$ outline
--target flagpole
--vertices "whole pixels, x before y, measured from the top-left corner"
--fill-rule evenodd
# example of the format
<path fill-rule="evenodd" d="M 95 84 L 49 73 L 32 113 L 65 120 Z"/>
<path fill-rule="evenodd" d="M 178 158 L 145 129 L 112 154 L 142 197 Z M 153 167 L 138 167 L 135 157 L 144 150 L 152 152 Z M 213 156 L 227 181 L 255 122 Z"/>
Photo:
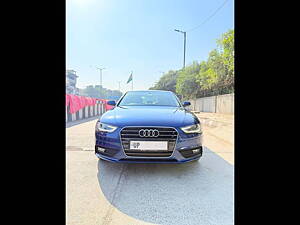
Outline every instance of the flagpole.
<path fill-rule="evenodd" d="M 133 75 L 132 76 L 132 91 L 133 89 Z M 132 72 L 131 74 L 133 74 L 133 71 Z"/>

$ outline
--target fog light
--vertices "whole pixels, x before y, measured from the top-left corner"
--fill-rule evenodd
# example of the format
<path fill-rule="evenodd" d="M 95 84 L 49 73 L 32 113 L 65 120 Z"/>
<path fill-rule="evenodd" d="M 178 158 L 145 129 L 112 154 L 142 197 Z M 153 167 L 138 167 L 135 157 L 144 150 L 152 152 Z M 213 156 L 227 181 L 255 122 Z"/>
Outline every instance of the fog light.
<path fill-rule="evenodd" d="M 198 153 L 199 151 L 199 149 L 195 149 L 191 151 L 194 153 Z"/>
<path fill-rule="evenodd" d="M 98 147 L 98 151 L 103 152 L 105 152 L 105 149 L 103 148 Z"/>

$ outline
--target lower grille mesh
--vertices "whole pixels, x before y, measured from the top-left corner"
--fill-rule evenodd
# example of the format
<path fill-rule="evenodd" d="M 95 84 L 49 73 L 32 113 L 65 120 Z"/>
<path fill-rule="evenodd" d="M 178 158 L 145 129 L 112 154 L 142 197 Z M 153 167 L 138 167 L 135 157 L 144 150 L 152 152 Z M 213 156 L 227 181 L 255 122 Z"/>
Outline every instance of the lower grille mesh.
<path fill-rule="evenodd" d="M 178 133 L 177 133 L 176 129 L 172 128 L 160 127 L 127 127 L 122 129 L 121 134 L 121 138 L 122 144 L 124 151 L 127 156 L 153 157 L 167 157 L 171 156 L 175 147 L 176 142 Z M 168 141 L 168 150 L 166 151 L 157 151 L 153 150 L 153 151 L 149 150 L 145 151 L 134 150 L 130 150 L 130 141 Z M 156 137 L 140 137 L 139 132 L 139 131 L 143 129 L 149 129 L 158 130 L 160 134 Z"/>

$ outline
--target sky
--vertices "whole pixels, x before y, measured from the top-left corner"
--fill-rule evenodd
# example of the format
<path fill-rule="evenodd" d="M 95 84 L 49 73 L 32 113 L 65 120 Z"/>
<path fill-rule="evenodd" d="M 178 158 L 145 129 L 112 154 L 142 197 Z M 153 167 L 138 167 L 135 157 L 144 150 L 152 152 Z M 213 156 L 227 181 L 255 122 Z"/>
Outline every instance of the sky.
<path fill-rule="evenodd" d="M 216 41 L 224 32 L 234 28 L 234 1 L 230 0 L 218 12 L 199 28 L 189 31 L 200 24 L 213 14 L 215 10 L 223 4 L 224 0 L 66 0 L 66 69 L 72 69 L 78 72 L 77 86 L 82 89 L 88 85 L 100 85 L 100 79 L 99 71 L 96 67 L 104 67 L 102 78 L 103 87 L 118 91 L 120 80 L 120 88 L 122 92 L 131 90 L 131 83 L 126 84 L 132 70 L 133 72 L 133 90 L 147 90 L 156 83 L 165 71 L 182 69 L 183 64 L 183 34 L 173 31 L 177 29 L 187 31 L 186 54 L 186 66 L 196 61 L 206 60 L 210 51 L 217 47 Z"/>

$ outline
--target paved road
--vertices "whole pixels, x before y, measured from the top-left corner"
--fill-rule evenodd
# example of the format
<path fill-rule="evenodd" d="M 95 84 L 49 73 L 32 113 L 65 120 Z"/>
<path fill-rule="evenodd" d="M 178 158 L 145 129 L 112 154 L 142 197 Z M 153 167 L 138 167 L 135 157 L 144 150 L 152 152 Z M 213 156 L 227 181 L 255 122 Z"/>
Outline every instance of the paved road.
<path fill-rule="evenodd" d="M 97 159 L 94 155 L 94 128 L 96 119 L 67 127 L 67 225 L 96 224 L 162 224 L 233 225 L 233 143 L 220 131 L 228 132 L 229 127 L 222 127 L 216 132 L 216 128 L 204 127 L 204 153 L 199 162 L 178 165 L 134 164 L 115 164 Z"/>

